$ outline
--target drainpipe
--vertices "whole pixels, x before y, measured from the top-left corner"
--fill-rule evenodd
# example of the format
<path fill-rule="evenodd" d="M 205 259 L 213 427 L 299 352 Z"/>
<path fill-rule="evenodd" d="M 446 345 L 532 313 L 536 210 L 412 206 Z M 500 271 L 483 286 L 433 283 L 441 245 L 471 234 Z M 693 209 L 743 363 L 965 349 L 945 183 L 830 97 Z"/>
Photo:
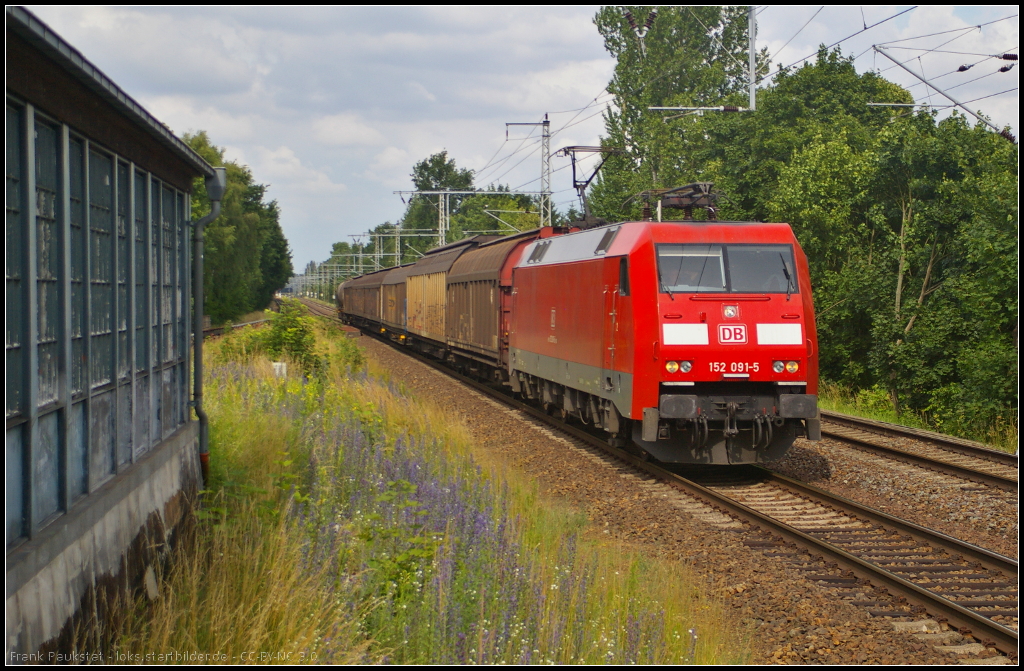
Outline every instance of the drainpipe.
<path fill-rule="evenodd" d="M 204 275 L 203 258 L 205 225 L 216 219 L 220 214 L 222 198 L 226 189 L 226 168 L 216 167 L 214 176 L 206 178 L 206 188 L 211 204 L 211 212 L 194 223 L 194 263 L 193 267 L 194 307 L 194 385 L 192 406 L 194 407 L 199 423 L 199 456 L 204 484 L 208 481 L 209 461 L 209 436 L 208 417 L 202 405 L 203 387 L 203 319 L 204 297 Z"/>

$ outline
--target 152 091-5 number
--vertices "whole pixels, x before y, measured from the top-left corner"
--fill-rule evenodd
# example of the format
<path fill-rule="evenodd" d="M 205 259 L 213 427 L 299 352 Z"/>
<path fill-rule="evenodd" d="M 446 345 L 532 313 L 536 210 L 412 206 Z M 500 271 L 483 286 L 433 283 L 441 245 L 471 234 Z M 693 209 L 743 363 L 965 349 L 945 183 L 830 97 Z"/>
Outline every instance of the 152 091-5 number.
<path fill-rule="evenodd" d="M 722 373 L 728 372 L 735 373 L 747 373 L 759 371 L 759 364 L 756 362 L 751 363 L 743 362 L 709 362 L 710 371 Z"/>

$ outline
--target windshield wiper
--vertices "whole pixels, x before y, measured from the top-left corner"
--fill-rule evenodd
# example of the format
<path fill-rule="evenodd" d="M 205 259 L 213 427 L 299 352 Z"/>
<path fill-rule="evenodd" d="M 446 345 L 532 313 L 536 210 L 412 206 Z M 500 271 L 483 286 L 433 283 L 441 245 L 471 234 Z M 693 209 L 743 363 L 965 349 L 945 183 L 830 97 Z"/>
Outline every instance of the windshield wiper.
<path fill-rule="evenodd" d="M 659 271 L 659 284 L 662 290 L 669 295 L 671 300 L 674 302 L 674 297 L 671 291 L 665 284 Z"/>
<path fill-rule="evenodd" d="M 790 301 L 792 291 L 794 287 L 794 282 L 785 259 L 782 253 L 780 251 L 780 259 L 782 260 L 784 276 L 786 277 L 787 281 L 787 301 Z"/>

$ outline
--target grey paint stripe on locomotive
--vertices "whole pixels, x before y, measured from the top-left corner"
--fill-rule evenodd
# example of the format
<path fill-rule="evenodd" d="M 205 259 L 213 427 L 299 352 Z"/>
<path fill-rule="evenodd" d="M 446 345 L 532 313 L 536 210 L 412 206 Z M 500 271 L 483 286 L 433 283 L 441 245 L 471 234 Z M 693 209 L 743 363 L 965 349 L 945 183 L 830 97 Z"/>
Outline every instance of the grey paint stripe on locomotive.
<path fill-rule="evenodd" d="M 605 369 L 559 359 L 516 348 L 510 348 L 510 367 L 513 371 L 521 371 L 595 396 L 613 401 L 623 417 L 631 418 L 633 374 Z M 613 389 L 607 391 L 601 381 L 605 377 L 611 377 Z"/>

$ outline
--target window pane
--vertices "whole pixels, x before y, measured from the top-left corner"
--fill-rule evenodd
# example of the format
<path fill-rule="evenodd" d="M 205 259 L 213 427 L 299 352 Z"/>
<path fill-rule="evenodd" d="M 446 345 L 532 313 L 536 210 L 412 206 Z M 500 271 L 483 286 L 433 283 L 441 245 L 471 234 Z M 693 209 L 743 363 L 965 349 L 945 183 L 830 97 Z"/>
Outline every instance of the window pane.
<path fill-rule="evenodd" d="M 114 274 L 113 167 L 111 158 L 96 152 L 89 152 L 89 223 L 90 245 L 90 313 L 91 383 L 94 388 L 111 382 L 113 374 L 113 344 Z"/>
<path fill-rule="evenodd" d="M 727 251 L 730 276 L 730 287 L 733 292 L 744 293 L 776 293 L 797 292 L 795 268 L 793 261 L 793 251 L 791 245 L 729 245 Z"/>
<path fill-rule="evenodd" d="M 85 280 L 87 255 L 85 229 L 84 162 L 84 146 L 81 140 L 72 138 L 69 145 L 70 196 L 71 250 L 71 310 L 72 314 L 71 333 L 72 343 L 71 362 L 72 390 L 73 396 L 79 395 L 85 390 L 86 380 L 85 335 L 86 331 L 85 316 L 86 287 Z"/>
<path fill-rule="evenodd" d="M 129 232 L 130 228 L 129 209 L 130 192 L 129 169 L 127 164 L 119 163 L 117 169 L 117 314 L 118 352 L 118 379 L 125 379 L 129 375 L 131 364 L 130 359 L 128 330 L 130 321 L 129 308 L 129 289 L 130 247 Z"/>
<path fill-rule="evenodd" d="M 148 197 L 145 174 L 135 173 L 135 271 L 136 305 L 135 323 L 136 333 L 136 359 L 135 366 L 137 370 L 147 369 L 149 365 L 149 339 L 148 316 L 149 294 L 149 248 L 147 244 L 148 208 Z"/>
<path fill-rule="evenodd" d="M 685 293 L 705 292 L 738 293 L 798 293 L 792 245 L 774 245 L 670 244 L 657 245 L 660 292 Z"/>
<path fill-rule="evenodd" d="M 12 542 L 24 535 L 24 457 L 23 430 L 28 425 L 24 423 L 7 430 L 6 437 L 6 546 L 10 547 Z"/>
<path fill-rule="evenodd" d="M 59 300 L 59 279 L 61 274 L 62 246 L 62 234 L 58 223 L 59 205 L 58 148 L 59 130 L 38 121 L 35 125 L 36 224 L 37 242 L 37 283 L 38 405 L 43 406 L 58 399 L 59 337 L 63 312 Z"/>
<path fill-rule="evenodd" d="M 22 135 L 21 131 L 22 109 L 6 106 L 6 203 L 5 296 L 6 310 L 5 333 L 6 357 L 6 399 L 5 404 L 6 418 L 18 414 L 22 409 L 24 380 L 22 343 L 24 330 L 23 289 L 21 281 L 24 276 L 25 254 L 22 197 L 21 192 L 24 181 L 22 161 Z M 9 516 L 8 534 L 11 531 Z M 12 503 L 8 497 L 8 507 Z M 8 470 L 12 465 L 8 461 Z"/>
<path fill-rule="evenodd" d="M 86 423 L 85 402 L 80 402 L 72 406 L 69 427 L 68 447 L 69 489 L 71 501 L 88 492 L 86 479 L 88 451 L 86 445 L 87 427 Z"/>
<path fill-rule="evenodd" d="M 725 292 L 725 281 L 723 251 L 721 245 L 658 245 L 658 264 L 662 291 L 681 292 Z"/>
<path fill-rule="evenodd" d="M 114 468 L 114 404 L 115 392 L 111 390 L 95 395 L 92 399 L 89 411 L 89 438 L 90 444 L 89 473 L 89 490 L 94 491 L 112 475 Z"/>
<path fill-rule="evenodd" d="M 59 431 L 58 420 L 60 410 L 41 416 L 36 423 L 32 465 L 33 483 L 32 493 L 33 505 L 33 519 L 36 526 L 44 519 L 58 510 L 59 475 L 59 464 L 58 451 Z"/>

